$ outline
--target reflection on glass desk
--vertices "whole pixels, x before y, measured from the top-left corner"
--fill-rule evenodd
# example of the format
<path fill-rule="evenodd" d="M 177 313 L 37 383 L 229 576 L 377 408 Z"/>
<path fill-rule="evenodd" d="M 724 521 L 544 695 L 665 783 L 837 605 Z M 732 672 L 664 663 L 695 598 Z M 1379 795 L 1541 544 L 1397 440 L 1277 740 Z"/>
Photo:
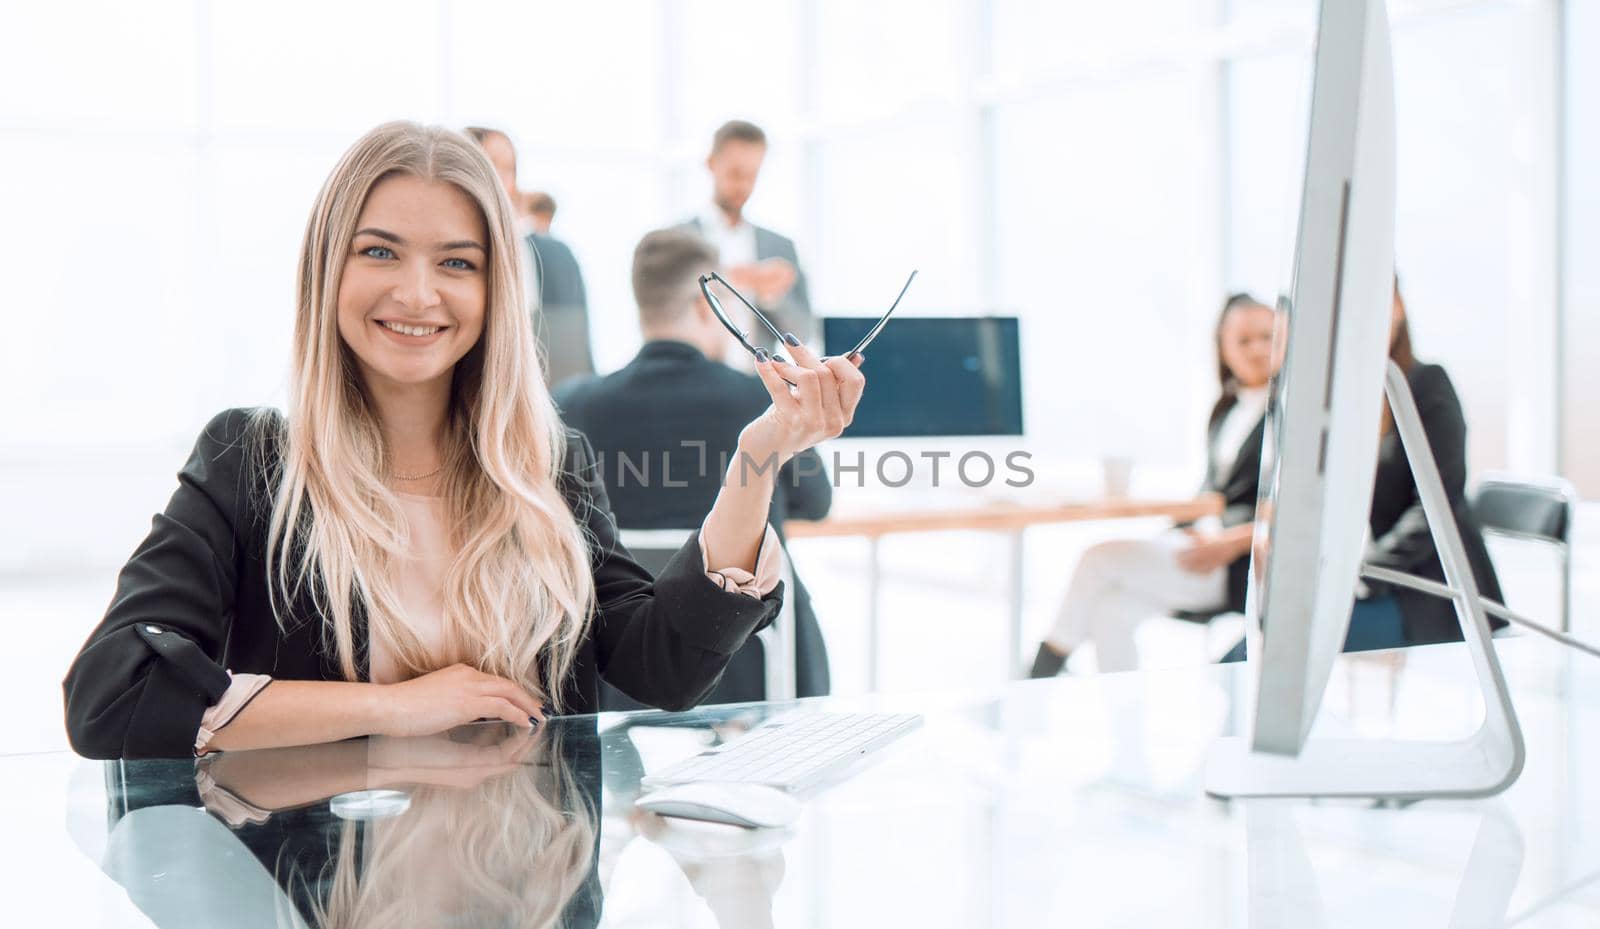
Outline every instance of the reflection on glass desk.
<path fill-rule="evenodd" d="M 924 713 L 925 726 L 889 746 L 853 777 L 811 798 L 797 823 L 780 831 L 662 819 L 634 808 L 641 779 L 794 705 L 744 705 L 688 713 L 559 718 L 535 735 L 488 724 L 421 741 L 376 739 L 300 749 L 223 754 L 201 761 L 87 762 L 63 753 L 0 758 L 0 868 L 8 925 L 199 926 L 1033 927 L 1046 925 L 1160 927 L 1600 926 L 1600 667 L 1537 640 L 1498 640 L 1528 739 L 1529 762 L 1519 782 L 1498 798 L 1475 802 L 1218 802 L 1202 794 L 1202 767 L 1212 738 L 1241 731 L 1251 695 L 1248 667 L 1212 667 L 1015 683 L 996 691 L 801 701 L 819 709 Z M 1450 645 L 1342 658 L 1319 727 L 1321 735 L 1445 737 L 1467 732 L 1480 712 L 1466 653 Z"/>

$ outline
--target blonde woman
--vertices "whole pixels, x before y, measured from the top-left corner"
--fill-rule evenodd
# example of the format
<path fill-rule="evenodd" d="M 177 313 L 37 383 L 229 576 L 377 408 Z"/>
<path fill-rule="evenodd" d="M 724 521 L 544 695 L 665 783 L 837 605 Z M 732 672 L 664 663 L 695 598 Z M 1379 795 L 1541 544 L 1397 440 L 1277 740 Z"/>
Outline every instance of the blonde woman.
<path fill-rule="evenodd" d="M 714 684 L 729 656 L 776 613 L 782 592 L 772 573 L 778 544 L 766 520 L 777 465 L 847 426 L 864 388 L 860 357 L 823 361 L 797 341 L 787 348 L 792 365 L 764 357 L 756 366 L 773 404 L 742 430 L 737 458 L 703 526 L 654 580 L 621 548 L 586 440 L 564 429 L 549 398 L 526 320 L 511 209 L 490 162 L 475 144 L 448 130 L 391 122 L 361 138 L 336 165 L 313 206 L 300 257 L 288 412 L 224 411 L 203 430 L 167 507 L 121 573 L 112 605 L 75 660 L 64 683 L 68 734 L 75 751 L 97 758 L 162 756 L 325 742 L 370 734 L 411 735 L 439 731 L 483 717 L 535 726 L 548 713 L 594 712 L 599 676 L 641 702 L 671 710 L 692 707 Z"/>

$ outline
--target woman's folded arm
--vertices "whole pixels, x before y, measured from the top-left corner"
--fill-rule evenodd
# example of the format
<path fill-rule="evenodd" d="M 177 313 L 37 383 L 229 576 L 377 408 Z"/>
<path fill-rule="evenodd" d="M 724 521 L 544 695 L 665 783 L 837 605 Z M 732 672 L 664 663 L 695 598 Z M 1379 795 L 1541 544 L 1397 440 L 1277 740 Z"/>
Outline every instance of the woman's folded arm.
<path fill-rule="evenodd" d="M 228 411 L 208 423 L 178 477 L 179 485 L 165 511 L 155 517 L 149 534 L 120 573 L 111 605 L 74 660 L 64 682 L 66 727 L 73 749 L 92 758 L 179 757 L 190 754 L 204 713 L 227 691 L 231 680 L 220 662 L 233 611 L 237 579 L 237 545 L 235 529 L 241 499 L 247 411 Z"/>

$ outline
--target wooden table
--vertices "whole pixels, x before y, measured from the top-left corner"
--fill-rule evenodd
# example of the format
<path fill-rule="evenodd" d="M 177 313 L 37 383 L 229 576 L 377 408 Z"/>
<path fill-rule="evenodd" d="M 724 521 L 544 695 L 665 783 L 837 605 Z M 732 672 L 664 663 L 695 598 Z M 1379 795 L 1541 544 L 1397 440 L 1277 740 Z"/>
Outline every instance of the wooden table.
<path fill-rule="evenodd" d="M 788 539 L 863 537 L 869 541 L 868 687 L 872 692 L 878 689 L 881 636 L 880 609 L 881 577 L 880 544 L 883 537 L 892 534 L 957 531 L 991 531 L 1006 534 L 1008 546 L 1008 678 L 1021 677 L 1023 610 L 1023 545 L 1025 529 L 1034 525 L 1136 518 L 1166 517 L 1180 523 L 1220 514 L 1223 505 L 1219 495 L 1208 494 L 1195 498 L 1176 500 L 1148 500 L 1117 498 L 1025 504 L 1007 501 L 952 507 L 856 512 L 815 521 L 787 520 L 783 529 Z"/>

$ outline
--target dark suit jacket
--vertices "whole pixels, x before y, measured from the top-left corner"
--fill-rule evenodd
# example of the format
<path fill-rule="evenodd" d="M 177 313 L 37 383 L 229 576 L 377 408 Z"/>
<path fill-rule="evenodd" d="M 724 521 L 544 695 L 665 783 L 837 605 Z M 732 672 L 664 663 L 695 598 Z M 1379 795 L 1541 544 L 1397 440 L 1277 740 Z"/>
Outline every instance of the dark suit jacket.
<path fill-rule="evenodd" d="M 539 313 L 535 330 L 545 361 L 547 385 L 555 385 L 572 377 L 593 374 L 595 370 L 588 323 L 586 290 L 579 265 L 571 249 L 559 239 L 539 233 L 530 233 L 526 240 L 533 250 L 539 290 Z"/>
<path fill-rule="evenodd" d="M 799 264 L 795 245 L 791 239 L 764 227 L 754 226 L 757 260 L 781 258 L 787 261 L 796 269 L 796 281 L 787 295 L 774 307 L 760 307 L 781 331 L 793 333 L 808 344 L 813 344 L 819 334 L 815 330 L 815 321 L 809 300 L 807 279 Z M 758 326 L 751 332 L 751 338 L 757 345 L 772 349 L 776 341 L 764 328 Z M 703 234 L 701 220 L 697 216 L 684 224 Z M 755 296 L 747 294 L 752 300 Z"/>
<path fill-rule="evenodd" d="M 280 473 L 281 416 L 230 409 L 208 423 L 179 476 L 179 488 L 120 575 L 111 607 L 73 662 L 64 682 L 67 733 L 75 751 L 91 758 L 190 757 L 201 717 L 230 684 L 226 669 L 300 680 L 342 680 L 336 657 L 322 642 L 323 622 L 308 593 L 286 605 L 281 627 L 269 604 L 264 559 L 271 497 Z M 598 711 L 598 678 L 603 677 L 641 703 L 673 710 L 693 707 L 714 688 L 730 656 L 778 613 L 782 587 L 762 600 L 722 589 L 707 579 L 695 536 L 654 579 L 620 546 L 605 490 L 594 473 L 594 452 L 581 434 L 570 432 L 559 490 L 590 538 L 596 605 L 569 679 L 560 683 L 564 711 L 581 713 Z M 365 617 L 355 603 L 355 630 L 360 679 L 368 679 Z"/>
<path fill-rule="evenodd" d="M 1462 406 L 1443 367 L 1418 363 L 1407 376 L 1481 595 L 1502 601 L 1501 591 L 1479 524 L 1466 499 L 1466 426 Z M 1445 578 L 1422 507 L 1412 471 L 1397 432 L 1391 429 L 1380 442 L 1370 521 L 1374 550 L 1367 560 L 1372 563 L 1442 582 Z M 1392 590 L 1400 606 L 1406 639 L 1413 644 L 1461 640 L 1460 626 L 1451 602 L 1404 588 Z M 1374 592 L 1390 592 L 1387 586 L 1368 581 Z M 1492 624 L 1497 628 L 1505 623 L 1496 619 Z"/>
<path fill-rule="evenodd" d="M 1225 474 L 1217 473 L 1214 462 L 1218 433 L 1227 414 L 1237 402 L 1231 394 L 1222 398 L 1214 408 L 1207 425 L 1207 469 L 1202 490 L 1220 494 L 1225 504 L 1220 520 L 1225 528 L 1254 521 L 1257 501 L 1265 421 L 1263 416 L 1244 439 L 1231 466 Z M 1250 557 L 1248 552 L 1228 565 L 1226 610 L 1241 613 L 1245 607 Z"/>
<path fill-rule="evenodd" d="M 691 345 L 672 341 L 651 341 L 625 367 L 609 376 L 567 383 L 555 392 L 566 422 L 588 435 L 601 460 L 601 470 L 619 526 L 632 529 L 698 528 L 710 510 L 743 427 L 767 408 L 770 399 L 758 380 L 710 360 Z M 833 489 L 816 452 L 809 450 L 791 460 L 779 473 L 770 519 L 780 536 L 785 518 L 817 519 L 827 514 Z M 807 592 L 796 577 L 795 585 L 797 692 L 800 696 L 824 695 L 830 691 L 826 652 Z M 741 702 L 764 698 L 760 642 L 752 641 L 732 660 L 721 684 L 705 702 Z"/>

